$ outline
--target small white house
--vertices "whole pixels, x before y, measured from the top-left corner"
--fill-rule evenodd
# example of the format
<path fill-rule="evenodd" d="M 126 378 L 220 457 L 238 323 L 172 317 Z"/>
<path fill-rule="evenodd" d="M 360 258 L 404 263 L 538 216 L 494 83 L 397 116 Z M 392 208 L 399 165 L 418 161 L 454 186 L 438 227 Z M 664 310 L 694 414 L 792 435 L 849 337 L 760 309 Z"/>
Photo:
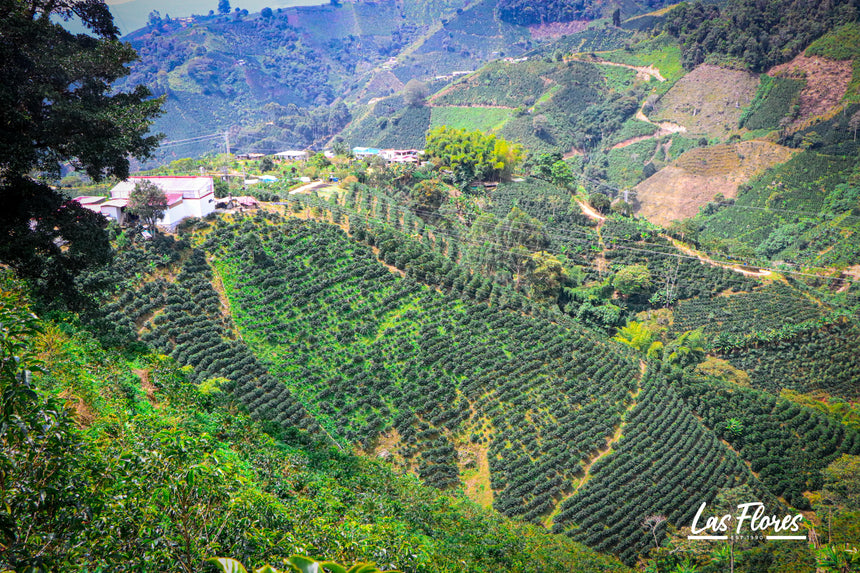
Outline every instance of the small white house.
<path fill-rule="evenodd" d="M 124 212 L 131 193 L 137 183 L 144 180 L 152 182 L 164 192 L 167 198 L 167 208 L 163 217 L 158 221 L 160 225 L 173 226 L 188 217 L 204 217 L 215 210 L 214 184 L 211 177 L 193 176 L 151 176 L 149 177 L 132 177 L 116 185 L 111 191 L 111 199 L 101 204 L 101 212 L 106 216 L 124 222 Z"/>
<path fill-rule="evenodd" d="M 279 160 L 292 161 L 303 161 L 308 158 L 308 154 L 306 151 L 296 150 L 286 150 L 275 154 L 274 157 Z"/>

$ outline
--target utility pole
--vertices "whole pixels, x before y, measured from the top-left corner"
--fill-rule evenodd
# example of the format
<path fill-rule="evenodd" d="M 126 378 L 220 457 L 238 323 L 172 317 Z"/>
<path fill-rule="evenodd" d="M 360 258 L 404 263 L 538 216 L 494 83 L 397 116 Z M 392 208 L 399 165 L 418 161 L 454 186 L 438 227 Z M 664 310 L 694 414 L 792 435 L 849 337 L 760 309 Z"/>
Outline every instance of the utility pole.
<path fill-rule="evenodd" d="M 230 153 L 229 130 L 225 130 L 224 137 L 225 138 L 226 154 L 230 155 Z"/>

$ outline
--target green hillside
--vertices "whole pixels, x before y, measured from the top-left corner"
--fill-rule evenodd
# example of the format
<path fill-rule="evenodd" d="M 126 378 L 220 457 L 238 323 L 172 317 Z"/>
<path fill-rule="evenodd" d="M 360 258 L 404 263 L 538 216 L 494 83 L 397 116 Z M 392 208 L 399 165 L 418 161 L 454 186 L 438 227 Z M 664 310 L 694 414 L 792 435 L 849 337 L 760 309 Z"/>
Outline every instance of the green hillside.
<path fill-rule="evenodd" d="M 369 0 L 249 12 L 227 5 L 209 15 L 174 20 L 153 11 L 148 26 L 127 37 L 142 56 L 116 88 L 103 83 L 127 69 L 110 30 L 74 37 L 23 3 L 9 4 L 16 26 L 0 19 L 0 572 L 214 571 L 213 556 L 281 569 L 292 554 L 403 571 L 848 573 L 860 567 L 860 26 L 853 1 L 727 0 L 669 6 L 663 0 Z M 128 155 L 147 161 L 144 135 L 162 100 L 126 91 L 141 81 L 162 96 L 169 139 L 143 174 L 211 178 L 217 207 L 207 216 L 157 228 L 158 210 L 184 208 L 195 200 L 171 195 L 129 199 L 122 226 L 93 212 L 101 208 L 84 195 L 103 194 L 128 174 Z M 412 164 L 350 152 L 353 146 L 423 149 Z M 763 503 L 768 524 L 757 528 L 737 517 L 744 504 Z M 291 162 L 270 155 L 285 149 L 308 149 L 311 155 Z M 101 5 L 43 8 L 58 18 Z M 724 539 L 717 523 L 734 513 Z M 796 530 L 774 523 L 796 517 Z"/>
<path fill-rule="evenodd" d="M 0 315 L 4 320 L 3 359 L 26 356 L 17 369 L 42 367 L 31 383 L 36 393 L 26 392 L 14 376 L 22 370 L 3 368 L 4 411 L 18 416 L 21 433 L 4 433 L 4 517 L 2 565 L 24 571 L 29 564 L 48 570 L 70 569 L 123 571 L 200 570 L 207 557 L 229 556 L 248 564 L 274 563 L 295 553 L 344 562 L 368 561 L 404 571 L 447 571 L 459 568 L 560 571 L 627 571 L 619 562 L 531 526 L 516 524 L 478 507 L 453 491 L 442 495 L 394 473 L 385 465 L 341 451 L 294 430 L 285 431 L 251 418 L 233 398 L 220 389 L 223 378 L 202 378 L 197 385 L 174 360 L 146 351 L 119 352 L 103 348 L 90 333 L 65 322 L 42 321 L 30 315 L 19 284 L 5 276 L 0 287 Z"/>
<path fill-rule="evenodd" d="M 364 231 L 349 222 L 353 240 L 335 225 L 263 215 L 200 228 L 187 251 L 175 280 L 149 282 L 134 295 L 120 296 L 112 323 L 121 316 L 153 347 L 194 368 L 193 381 L 222 376 L 232 381 L 224 386 L 256 416 L 287 428 L 297 424 L 324 440 L 384 457 L 396 468 L 414 473 L 428 486 L 459 489 L 503 514 L 546 526 L 632 564 L 651 540 L 638 524 L 620 517 L 633 509 L 625 500 L 636 499 L 635 513 L 664 514 L 679 527 L 690 521 L 699 499 L 711 499 L 722 489 L 748 484 L 766 500 L 778 497 L 802 509 L 809 501 L 800 492 L 820 487 L 820 470 L 841 453 L 860 453 L 860 436 L 813 410 L 801 410 L 810 425 L 798 426 L 780 451 L 723 445 L 720 418 L 699 421 L 684 404 L 709 404 L 706 392 L 689 395 L 687 373 L 640 359 L 626 347 L 601 341 L 599 336 L 558 315 L 551 323 L 535 305 L 531 316 L 513 312 L 523 301 L 491 281 L 456 277 L 464 271 L 449 265 L 448 282 L 428 265 L 435 255 L 376 222 Z M 761 394 L 748 394 L 725 417 L 741 417 L 759 399 L 782 412 L 784 406 Z M 783 424 L 766 416 L 744 422 L 749 431 L 776 432 Z M 320 218 L 355 217 L 346 201 L 340 209 L 323 201 Z M 376 203 L 373 212 L 387 211 L 391 226 L 408 224 L 391 207 Z M 805 475 L 791 471 L 799 446 L 808 458 Z M 405 277 L 384 267 L 376 258 L 404 271 Z M 721 383 L 709 378 L 703 388 L 721 389 Z M 186 312 L 199 317 L 190 331 Z M 423 281 L 443 287 L 442 292 L 426 287 Z M 696 467 L 696 472 L 676 473 L 682 467 Z M 662 481 L 660 475 L 678 475 L 674 480 Z"/>

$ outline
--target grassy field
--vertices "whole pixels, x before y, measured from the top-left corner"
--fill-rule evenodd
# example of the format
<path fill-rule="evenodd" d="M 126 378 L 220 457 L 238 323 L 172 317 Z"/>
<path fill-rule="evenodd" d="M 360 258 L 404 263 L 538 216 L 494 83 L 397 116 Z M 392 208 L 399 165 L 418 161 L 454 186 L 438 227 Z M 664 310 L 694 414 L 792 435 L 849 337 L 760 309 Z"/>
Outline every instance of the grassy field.
<path fill-rule="evenodd" d="M 603 58 L 610 61 L 637 66 L 655 66 L 668 82 L 673 82 L 681 78 L 685 73 L 681 65 L 681 53 L 680 48 L 674 40 L 664 34 L 653 39 L 639 43 L 631 50 L 620 49 L 598 54 Z"/>
<path fill-rule="evenodd" d="M 503 108 L 471 107 L 447 106 L 432 108 L 431 113 L 430 127 L 432 128 L 443 125 L 460 129 L 487 131 L 498 131 L 513 115 L 512 110 Z"/>

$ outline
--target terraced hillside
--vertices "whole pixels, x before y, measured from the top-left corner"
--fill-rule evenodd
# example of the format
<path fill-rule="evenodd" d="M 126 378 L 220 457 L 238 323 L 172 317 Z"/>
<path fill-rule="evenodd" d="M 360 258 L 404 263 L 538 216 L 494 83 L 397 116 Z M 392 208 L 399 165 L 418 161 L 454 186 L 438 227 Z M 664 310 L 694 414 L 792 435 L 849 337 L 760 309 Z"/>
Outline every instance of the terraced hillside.
<path fill-rule="evenodd" d="M 679 397 L 672 383 L 680 372 L 640 361 L 629 349 L 607 342 L 560 316 L 553 321 L 516 312 L 515 300 L 491 294 L 497 287 L 483 280 L 440 292 L 417 282 L 418 266 L 404 276 L 394 267 L 387 269 L 375 257 L 389 259 L 387 242 L 405 240 L 376 234 L 377 251 L 352 240 L 337 226 L 269 215 L 204 228 L 177 276 L 145 283 L 145 287 L 118 300 L 142 339 L 195 368 L 201 380 L 219 375 L 236 381 L 228 386 L 257 417 L 289 426 L 297 422 L 329 441 L 375 454 L 439 488 L 462 488 L 477 500 L 508 515 L 545 525 L 631 563 L 650 543 L 637 522 L 620 519 L 623 512 L 666 513 L 678 527 L 687 524 L 700 499 L 710 499 L 722 488 L 748 483 L 763 497 L 784 495 L 787 502 L 802 506 L 806 501 L 784 469 L 793 455 L 791 448 L 763 453 L 753 449 L 737 454 L 720 441 L 719 421 L 703 425 Z M 832 425 L 819 428 L 823 415 L 803 409 L 817 424 L 797 429 L 798 435 L 827 450 L 827 456 L 860 448 L 857 437 Z M 217 354 L 198 351 L 215 345 L 236 352 L 246 347 L 253 353 L 253 360 L 220 360 Z M 762 483 L 745 465 L 775 465 Z M 189 328 L 185 312 L 210 317 L 198 327 Z M 804 479 L 815 481 L 822 464 L 812 467 Z"/>
<path fill-rule="evenodd" d="M 20 282 L 0 276 L 0 313 L 4 318 L 4 339 L 25 353 L 17 368 L 39 367 L 25 396 L 10 389 L 10 371 L 4 368 L 5 409 L 16 413 L 21 434 L 4 433 L 3 461 L 13 469 L 4 473 L 6 524 L 3 564 L 25 563 L 38 551 L 40 566 L 54 570 L 207 570 L 206 559 L 227 555 L 246 563 L 279 563 L 285 553 L 349 563 L 372 560 L 386 570 L 440 572 L 467 567 L 512 570 L 536 567 L 543 571 L 628 572 L 618 560 L 527 524 L 518 524 L 480 508 L 455 492 L 439 492 L 396 474 L 380 460 L 370 460 L 252 418 L 224 390 L 222 377 L 193 384 L 187 371 L 171 359 L 143 347 L 126 347 L 122 353 L 97 343 L 92 332 L 67 322 L 38 319 L 32 313 Z M 168 273 L 174 267 L 159 256 L 151 259 L 152 267 Z M 44 499 L 37 503 L 29 492 L 48 483 Z"/>

